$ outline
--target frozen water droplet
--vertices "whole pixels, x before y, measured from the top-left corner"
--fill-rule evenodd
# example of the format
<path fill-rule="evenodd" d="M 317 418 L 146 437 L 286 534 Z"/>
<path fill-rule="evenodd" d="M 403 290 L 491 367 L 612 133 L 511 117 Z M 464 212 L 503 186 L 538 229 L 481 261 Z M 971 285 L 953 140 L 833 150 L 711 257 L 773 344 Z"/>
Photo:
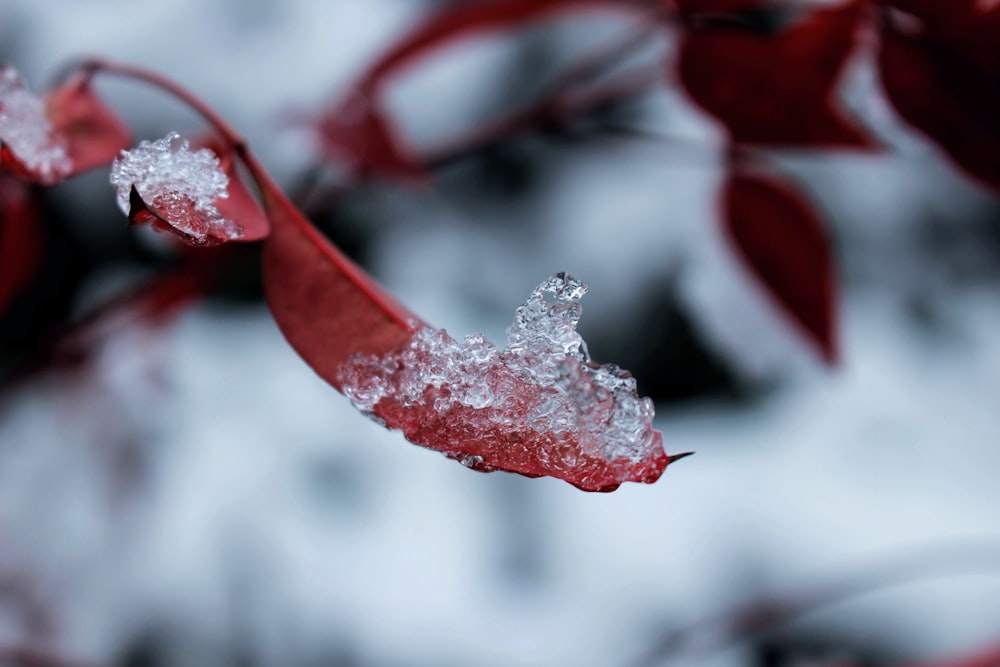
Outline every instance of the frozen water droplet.
<path fill-rule="evenodd" d="M 133 185 L 146 204 L 164 216 L 174 228 L 196 241 L 205 242 L 212 236 L 232 240 L 242 237 L 242 228 L 234 222 L 222 217 L 215 205 L 216 199 L 228 197 L 229 178 L 221 169 L 218 157 L 208 149 L 192 151 L 187 140 L 177 143 L 180 138 L 177 133 L 171 133 L 157 141 L 142 141 L 135 149 L 123 151 L 112 165 L 110 180 L 117 193 L 117 204 L 128 215 L 130 207 L 130 195 Z"/>
<path fill-rule="evenodd" d="M 471 455 L 460 458 L 460 462 L 462 465 L 473 469 L 483 464 L 484 460 L 482 456 L 474 455 Z"/>
<path fill-rule="evenodd" d="M 72 172 L 72 162 L 67 153 L 64 140 L 53 136 L 53 128 L 47 117 L 43 100 L 29 91 L 15 69 L 7 64 L 0 68 L 0 141 L 31 171 L 38 174 L 45 182 L 55 182 Z"/>

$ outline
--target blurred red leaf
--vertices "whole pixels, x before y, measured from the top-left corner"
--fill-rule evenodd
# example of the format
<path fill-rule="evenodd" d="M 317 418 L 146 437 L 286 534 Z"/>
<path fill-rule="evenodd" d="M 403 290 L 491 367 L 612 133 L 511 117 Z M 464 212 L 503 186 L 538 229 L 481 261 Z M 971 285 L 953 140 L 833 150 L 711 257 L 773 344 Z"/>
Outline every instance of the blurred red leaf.
<path fill-rule="evenodd" d="M 724 187 L 723 200 L 725 233 L 745 263 L 811 342 L 817 346 L 828 364 L 834 364 L 837 358 L 836 303 L 833 258 L 829 239 L 821 221 L 807 201 L 791 187 L 766 176 L 737 172 L 730 175 Z"/>
<path fill-rule="evenodd" d="M 1000 188 L 1000 50 L 1000 8 L 946 23 L 947 31 L 937 20 L 940 8 L 932 10 L 913 0 L 904 4 L 920 13 L 912 15 L 920 22 L 916 25 L 907 24 L 888 14 L 881 32 L 880 70 L 883 84 L 891 102 L 903 118 L 934 141 L 964 170 L 994 188 Z M 956 14 L 962 18 L 961 10 L 956 8 Z"/>
<path fill-rule="evenodd" d="M 407 182 L 418 182 L 425 179 L 426 174 L 417 160 L 406 152 L 397 138 L 394 130 L 377 105 L 373 98 L 362 92 L 356 92 L 318 119 L 316 128 L 322 141 L 322 148 L 328 157 L 346 161 L 361 179 L 379 176 L 400 179 Z"/>
<path fill-rule="evenodd" d="M 338 368 L 354 354 L 383 354 L 407 342 L 420 325 L 419 320 L 325 238 L 279 193 L 265 190 L 261 192 L 273 230 L 264 243 L 264 289 L 270 309 L 284 336 L 304 360 L 325 380 L 339 390 Z"/>
<path fill-rule="evenodd" d="M 950 0 L 946 3 L 939 0 L 880 0 L 882 5 L 906 13 L 917 19 L 923 24 L 923 28 L 937 34 L 947 34 L 967 26 L 981 13 L 979 9 L 982 0 Z"/>
<path fill-rule="evenodd" d="M 408 153 L 399 140 L 395 129 L 380 107 L 379 97 L 381 85 L 397 70 L 413 62 L 422 55 L 458 39 L 526 24 L 572 10 L 592 8 L 620 10 L 651 4 L 642 0 L 488 0 L 484 2 L 457 4 L 435 15 L 406 36 L 372 65 L 352 88 L 349 95 L 317 119 L 316 126 L 325 153 L 332 157 L 346 160 L 360 176 L 382 175 L 412 181 L 424 180 L 426 174 L 418 159 Z"/>
<path fill-rule="evenodd" d="M 908 667 L 1000 667 L 1000 647 L 994 646 L 982 652 L 969 656 L 964 656 L 954 659 L 947 659 L 929 662 L 923 662 L 911 665 Z"/>
<path fill-rule="evenodd" d="M 380 58 L 368 71 L 358 88 L 370 91 L 392 72 L 401 66 L 411 62 L 424 53 L 439 47 L 455 39 L 485 32 L 500 30 L 541 20 L 567 11 L 592 8 L 621 10 L 630 7 L 634 10 L 650 3 L 642 0 L 488 0 L 483 2 L 458 4 L 436 15 L 398 42 L 395 47 Z"/>
<path fill-rule="evenodd" d="M 132 142 L 130 130 L 124 122 L 99 99 L 86 77 L 78 75 L 51 91 L 46 98 L 47 113 L 53 128 L 53 133 L 64 140 L 69 158 L 72 162 L 72 175 L 94 168 L 109 165 L 121 150 L 128 148 Z"/>
<path fill-rule="evenodd" d="M 781 4 L 782 0 L 677 0 L 673 3 L 678 11 L 685 15 L 736 15 L 764 10 Z"/>
<path fill-rule="evenodd" d="M 855 43 L 855 37 L 865 4 L 864 0 L 852 0 L 843 6 L 813 10 L 798 23 L 775 34 L 767 34 L 738 22 L 713 22 L 688 28 L 683 37 L 678 65 L 680 79 L 691 98 L 725 125 L 731 140 L 736 143 L 815 148 L 871 148 L 874 144 L 864 131 L 837 108 L 836 84 Z"/>
<path fill-rule="evenodd" d="M 4 313 L 9 305 L 27 285 L 39 270 L 43 255 L 44 239 L 40 212 L 32 198 L 30 186 L 0 173 L 0 316 Z"/>

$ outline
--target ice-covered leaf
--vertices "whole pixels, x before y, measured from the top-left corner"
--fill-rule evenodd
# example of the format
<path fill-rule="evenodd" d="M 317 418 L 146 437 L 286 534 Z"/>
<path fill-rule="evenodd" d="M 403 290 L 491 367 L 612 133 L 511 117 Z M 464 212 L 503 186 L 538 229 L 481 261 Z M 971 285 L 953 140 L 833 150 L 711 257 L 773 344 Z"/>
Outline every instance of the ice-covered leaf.
<path fill-rule="evenodd" d="M 672 459 L 663 452 L 660 434 L 652 429 L 652 403 L 637 396 L 631 375 L 610 365 L 600 366 L 591 363 L 575 327 L 585 286 L 562 275 L 542 284 L 523 307 L 508 333 L 507 350 L 500 351 L 478 335 L 458 344 L 442 332 L 426 326 L 323 237 L 261 174 L 257 174 L 272 230 L 264 243 L 264 287 L 270 309 L 285 338 L 319 376 L 351 397 L 361 409 L 402 430 L 410 441 L 438 450 L 478 470 L 506 470 L 532 476 L 553 475 L 588 490 L 611 490 L 624 481 L 653 482 Z M 548 302 L 543 295 L 555 294 L 555 301 Z"/>
<path fill-rule="evenodd" d="M 51 184 L 60 181 L 72 172 L 73 164 L 68 153 L 65 138 L 54 133 L 54 128 L 47 115 L 44 101 L 29 91 L 16 70 L 8 65 L 0 65 L 0 170 L 43 184 Z"/>
<path fill-rule="evenodd" d="M 565 12 L 595 8 L 619 10 L 643 6 L 642 0 L 487 0 L 476 2 L 455 4 L 439 12 L 405 36 L 371 66 L 351 88 L 348 95 L 321 115 L 315 122 L 315 129 L 324 153 L 332 158 L 346 162 L 360 176 L 384 176 L 412 181 L 426 178 L 419 160 L 408 152 L 397 135 L 397 129 L 382 108 L 380 98 L 382 86 L 394 73 L 428 53 L 459 39 L 486 32 L 502 30 L 528 24 Z"/>
<path fill-rule="evenodd" d="M 49 341 L 37 361 L 39 368 L 73 368 L 87 363 L 108 339 L 125 331 L 139 328 L 154 329 L 166 323 L 206 293 L 217 279 L 219 267 L 208 263 L 193 263 L 157 274 L 145 281 L 113 296 L 85 313 L 81 318 L 61 330 Z"/>
<path fill-rule="evenodd" d="M 588 491 L 610 491 L 627 481 L 650 483 L 658 479 L 671 459 L 663 450 L 662 435 L 652 427 L 654 411 L 651 399 L 639 397 L 631 374 L 612 364 L 598 365 L 589 358 L 584 341 L 576 330 L 586 285 L 564 274 L 557 274 L 536 288 L 508 328 L 505 348 L 500 350 L 480 334 L 469 335 L 460 343 L 441 330 L 422 327 L 407 343 L 387 353 L 354 356 L 342 366 L 337 377 L 356 407 L 389 427 L 399 428 L 410 441 L 442 452 L 468 466 L 481 471 L 505 470 L 531 476 L 555 476 Z"/>
<path fill-rule="evenodd" d="M 64 143 L 74 174 L 110 164 L 121 151 L 128 148 L 132 143 L 130 130 L 121 118 L 105 105 L 97 95 L 87 77 L 79 76 L 71 79 L 49 92 L 46 98 L 47 112 L 55 135 Z"/>
<path fill-rule="evenodd" d="M 920 12 L 910 15 L 916 25 L 890 14 L 883 23 L 879 61 L 882 82 L 889 99 L 903 118 L 938 144 L 964 170 L 994 188 L 1000 188 L 1000 50 L 1000 7 L 959 20 L 954 18 L 942 26 L 931 6 L 913 1 L 904 4 Z M 956 6 L 955 13 L 961 19 L 961 9 Z"/>
<path fill-rule="evenodd" d="M 814 343 L 828 363 L 835 363 L 837 358 L 836 299 L 834 263 L 830 241 L 823 225 L 810 204 L 791 187 L 769 177 L 738 172 L 729 177 L 724 187 L 723 199 L 724 225 L 726 235 L 748 267 L 810 341 Z"/>
<path fill-rule="evenodd" d="M 40 213 L 32 199 L 29 186 L 4 174 L 0 174 L 0 316 L 4 313 L 10 304 L 35 276 L 40 266 L 43 254 L 44 237 L 41 225 Z"/>
<path fill-rule="evenodd" d="M 272 314 L 288 342 L 322 378 L 339 389 L 338 370 L 345 360 L 356 354 L 383 354 L 407 342 L 419 326 L 418 320 L 359 267 L 346 257 L 317 230 L 276 190 L 269 190 L 271 185 L 263 182 L 262 195 L 272 230 L 264 243 L 264 289 Z"/>
<path fill-rule="evenodd" d="M 837 84 L 848 57 L 855 45 L 857 29 L 864 7 L 863 0 L 852 0 L 846 4 L 813 10 L 793 25 L 773 34 L 740 22 L 715 21 L 690 26 L 683 35 L 678 64 L 679 75 L 685 89 L 694 101 L 724 125 L 732 141 L 737 143 L 789 147 L 835 148 L 871 148 L 874 144 L 864 131 L 839 108 Z"/>
<path fill-rule="evenodd" d="M 208 149 L 192 151 L 187 140 L 181 141 L 175 132 L 166 137 L 152 142 L 143 141 L 136 148 L 122 152 L 112 165 L 110 180 L 116 191 L 119 206 L 129 217 L 130 225 L 151 224 L 155 229 L 172 232 L 190 245 L 215 245 L 244 238 L 240 222 L 224 218 L 216 203 L 229 197 L 229 178 L 221 167 L 219 158 Z"/>

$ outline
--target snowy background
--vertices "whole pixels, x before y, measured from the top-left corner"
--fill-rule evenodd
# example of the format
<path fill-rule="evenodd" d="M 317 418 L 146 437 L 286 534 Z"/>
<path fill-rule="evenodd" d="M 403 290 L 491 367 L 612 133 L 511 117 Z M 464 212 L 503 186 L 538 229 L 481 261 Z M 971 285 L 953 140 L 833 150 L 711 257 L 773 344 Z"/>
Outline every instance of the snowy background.
<path fill-rule="evenodd" d="M 480 330 L 496 341 L 532 288 L 555 271 L 567 271 L 589 283 L 581 329 L 596 360 L 621 362 L 654 397 L 668 452 L 697 451 L 652 486 L 627 485 L 613 494 L 585 494 L 560 481 L 471 472 L 362 418 L 288 348 L 259 298 L 216 298 L 198 304 L 160 328 L 126 327 L 103 341 L 91 365 L 37 376 L 0 402 L 0 645 L 29 645 L 103 665 L 339 665 L 384 666 L 628 665 L 669 633 L 754 599 L 804 592 L 887 563 L 921 563 L 926 575 L 824 608 L 768 635 L 674 663 L 723 666 L 808 664 L 793 659 L 853 656 L 880 665 L 971 650 L 1000 636 L 1000 203 L 953 170 L 932 146 L 899 126 L 861 59 L 850 75 L 850 100 L 869 126 L 896 148 L 894 156 L 786 155 L 779 159 L 823 212 L 837 243 L 844 364 L 827 370 L 733 259 L 718 232 L 719 130 L 671 87 L 662 86 L 622 112 L 624 119 L 668 139 L 531 137 L 444 169 L 429 188 L 365 187 L 322 220 L 394 294 L 426 320 L 457 335 Z M 36 90 L 74 57 L 98 54 L 150 66 L 193 88 L 241 130 L 281 182 L 293 190 L 314 159 L 306 140 L 281 120 L 336 98 L 373 59 L 434 5 L 414 0 L 0 1 L 0 57 L 14 63 Z M 454 46 L 400 76 L 387 101 L 413 146 L 431 143 L 525 89 L 567 55 L 623 26 L 606 17 Z M 82 293 L 94 295 L 142 274 L 142 258 L 168 252 L 157 237 L 126 231 L 102 171 L 53 190 L 52 207 L 76 212 L 68 231 L 91 260 Z M 194 122 L 172 102 L 125 83 L 101 87 L 145 139 Z M 650 57 L 669 56 L 670 39 L 652 44 Z"/>

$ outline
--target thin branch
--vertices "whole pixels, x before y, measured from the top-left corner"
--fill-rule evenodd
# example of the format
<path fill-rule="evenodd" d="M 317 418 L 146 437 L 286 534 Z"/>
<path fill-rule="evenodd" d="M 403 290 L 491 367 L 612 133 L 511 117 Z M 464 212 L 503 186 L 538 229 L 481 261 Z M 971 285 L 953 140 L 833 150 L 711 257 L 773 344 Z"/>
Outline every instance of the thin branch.
<path fill-rule="evenodd" d="M 853 598 L 904 585 L 938 578 L 977 575 L 1000 575 L 1000 543 L 976 543 L 929 548 L 916 554 L 912 552 L 887 558 L 874 565 L 858 568 L 847 574 L 831 578 L 819 584 L 812 583 L 791 589 L 797 592 L 780 594 L 754 601 L 719 614 L 713 615 L 665 635 L 637 659 L 629 663 L 628 667 L 657 667 L 696 653 L 704 654 L 722 649 L 765 632 L 774 630 L 806 615 Z"/>

